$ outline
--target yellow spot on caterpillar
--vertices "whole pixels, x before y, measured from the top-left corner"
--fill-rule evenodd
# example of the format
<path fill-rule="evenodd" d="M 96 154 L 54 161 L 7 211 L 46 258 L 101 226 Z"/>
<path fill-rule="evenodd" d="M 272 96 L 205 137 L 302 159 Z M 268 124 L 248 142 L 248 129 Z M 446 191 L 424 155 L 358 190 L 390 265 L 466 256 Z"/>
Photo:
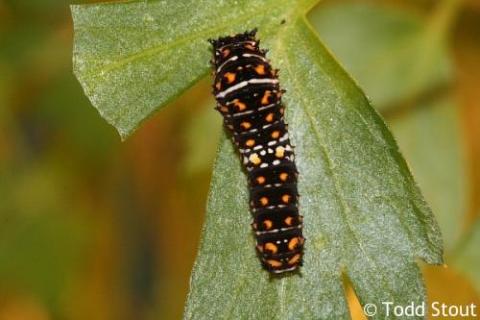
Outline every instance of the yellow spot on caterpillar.
<path fill-rule="evenodd" d="M 290 240 L 288 244 L 288 248 L 289 250 L 293 250 L 298 247 L 298 246 L 300 242 L 298 237 L 295 237 L 291 239 Z"/>
<path fill-rule="evenodd" d="M 251 123 L 247 122 L 243 122 L 239 125 L 246 130 L 247 130 L 251 127 Z"/>
<path fill-rule="evenodd" d="M 247 108 L 245 103 L 243 103 L 238 99 L 234 99 L 233 104 L 234 102 L 234 105 L 237 109 L 238 111 L 242 111 L 246 109 Z"/>
<path fill-rule="evenodd" d="M 282 265 L 282 263 L 281 262 L 277 260 L 270 259 L 265 261 L 268 265 L 269 265 L 274 268 L 281 267 Z"/>
<path fill-rule="evenodd" d="M 286 218 L 285 217 L 284 223 L 285 221 L 285 225 L 290 226 L 292 225 L 293 221 L 293 217 L 289 216 Z"/>
<path fill-rule="evenodd" d="M 274 254 L 278 252 L 278 247 L 273 243 L 269 242 L 264 245 L 264 249 L 265 251 L 269 251 L 272 254 Z"/>
<path fill-rule="evenodd" d="M 265 66 L 263 64 L 259 64 L 261 65 L 256 66 L 254 70 L 255 70 L 257 74 L 261 75 L 265 75 L 266 71 L 265 73 Z"/>
<path fill-rule="evenodd" d="M 264 184 L 266 181 L 265 177 L 261 176 L 260 176 L 256 178 L 257 183 L 260 185 Z"/>
<path fill-rule="evenodd" d="M 264 206 L 268 205 L 269 201 L 267 197 L 261 197 L 259 200 L 261 205 Z"/>
<path fill-rule="evenodd" d="M 234 82 L 236 78 L 236 74 L 231 72 L 228 72 L 224 74 L 224 76 L 227 80 L 227 83 L 230 84 Z"/>
<path fill-rule="evenodd" d="M 301 258 L 301 254 L 296 254 L 291 258 L 289 259 L 288 263 L 289 265 L 293 265 L 297 264 L 300 260 Z"/>
<path fill-rule="evenodd" d="M 265 118 L 266 121 L 268 122 L 272 122 L 274 118 L 274 114 L 273 113 L 269 113 Z"/>
<path fill-rule="evenodd" d="M 281 181 L 285 182 L 286 180 L 287 182 L 288 177 L 288 173 L 284 172 L 282 173 L 280 173 L 279 177 Z"/>
<path fill-rule="evenodd" d="M 271 134 L 271 137 L 274 139 L 278 139 L 280 135 L 280 133 L 277 129 L 275 132 L 274 130 Z"/>
<path fill-rule="evenodd" d="M 254 153 L 249 156 L 249 161 L 255 165 L 258 165 L 262 162 L 260 158 L 257 153 Z"/>
<path fill-rule="evenodd" d="M 266 230 L 270 230 L 272 228 L 273 224 L 273 222 L 272 221 L 267 219 L 268 220 L 264 220 L 263 223 L 264 227 Z"/>
<path fill-rule="evenodd" d="M 250 139 L 246 141 L 245 144 L 245 145 L 249 147 L 253 147 L 255 145 L 255 141 L 254 139 Z"/>
<path fill-rule="evenodd" d="M 285 153 L 285 149 L 281 146 L 280 146 L 276 148 L 275 155 L 278 158 L 283 158 Z"/>
<path fill-rule="evenodd" d="M 271 91 L 270 90 L 266 90 L 261 100 L 261 104 L 264 105 L 270 104 L 269 103 L 269 99 L 271 95 Z"/>
<path fill-rule="evenodd" d="M 289 202 L 291 198 L 291 196 L 287 194 L 284 194 L 281 199 L 283 199 L 281 200 L 285 203 L 289 203 Z"/>

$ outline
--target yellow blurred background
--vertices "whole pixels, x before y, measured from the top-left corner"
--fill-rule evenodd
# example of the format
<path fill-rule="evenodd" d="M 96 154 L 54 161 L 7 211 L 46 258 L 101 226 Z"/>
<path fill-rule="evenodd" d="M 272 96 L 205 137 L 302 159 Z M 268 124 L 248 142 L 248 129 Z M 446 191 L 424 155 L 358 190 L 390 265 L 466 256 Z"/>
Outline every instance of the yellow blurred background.
<path fill-rule="evenodd" d="M 72 72 L 72 23 L 67 0 L 0 0 L 0 320 L 97 319 L 180 319 L 188 288 L 189 278 L 200 236 L 209 181 L 218 138 L 221 131 L 221 119 L 213 109 L 213 100 L 210 96 L 209 79 L 205 79 L 143 125 L 130 139 L 122 144 L 114 129 L 103 120 L 84 95 Z M 321 37 L 364 88 L 391 128 L 442 228 L 446 250 L 446 267 L 423 267 L 430 299 L 452 304 L 480 303 L 479 256 L 475 249 L 480 247 L 480 228 L 477 221 L 480 213 L 480 4 L 479 0 L 451 1 L 404 0 L 372 1 L 330 1 L 321 2 L 310 17 Z M 387 29 L 384 40 L 374 36 L 379 29 L 371 28 L 371 37 L 362 38 L 360 51 L 382 53 L 381 62 L 376 60 L 364 71 L 349 53 L 349 30 L 341 30 L 346 25 L 360 27 L 367 19 L 350 19 L 365 13 L 375 12 Z M 445 72 L 431 71 L 427 63 L 424 72 L 427 76 L 415 74 L 413 85 L 403 90 L 378 87 L 378 83 L 403 83 L 412 79 L 404 75 L 402 63 L 419 60 L 437 39 L 441 45 L 432 48 L 445 51 Z M 423 31 L 416 39 L 416 52 L 394 36 L 403 32 L 404 18 Z M 362 320 L 363 316 L 352 290 L 347 288 L 354 318 Z M 338 13 L 350 12 L 348 21 L 327 19 Z M 400 42 L 407 48 L 395 54 Z"/>

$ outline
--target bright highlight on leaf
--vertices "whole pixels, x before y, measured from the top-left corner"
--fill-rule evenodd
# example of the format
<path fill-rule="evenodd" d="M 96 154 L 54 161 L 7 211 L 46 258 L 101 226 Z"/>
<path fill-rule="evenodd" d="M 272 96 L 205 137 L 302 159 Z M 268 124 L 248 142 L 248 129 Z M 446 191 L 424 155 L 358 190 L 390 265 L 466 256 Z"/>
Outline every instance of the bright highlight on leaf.
<path fill-rule="evenodd" d="M 91 101 L 105 119 L 115 126 L 125 139 L 144 119 L 173 99 L 208 72 L 210 55 L 206 39 L 240 32 L 257 27 L 264 46 L 270 49 L 269 57 L 274 65 L 280 69 L 280 80 L 287 91 L 284 98 L 292 141 L 296 148 L 299 179 L 300 207 L 304 217 L 306 242 L 304 266 L 300 275 L 274 279 L 260 269 L 253 247 L 254 239 L 251 233 L 246 180 L 230 141 L 223 136 L 214 171 L 201 246 L 194 269 L 185 314 L 185 319 L 320 319 L 341 319 L 349 317 L 342 281 L 342 273 L 349 278 L 361 304 L 392 301 L 396 304 L 420 303 L 426 299 L 421 275 L 415 262 L 417 257 L 434 264 L 442 264 L 442 246 L 438 228 L 430 210 L 425 203 L 392 136 L 361 91 L 320 42 L 305 16 L 315 1 L 272 0 L 228 1 L 144 1 L 72 7 L 76 31 L 74 59 L 75 72 Z M 380 311 L 375 318 L 384 319 L 385 315 Z"/>

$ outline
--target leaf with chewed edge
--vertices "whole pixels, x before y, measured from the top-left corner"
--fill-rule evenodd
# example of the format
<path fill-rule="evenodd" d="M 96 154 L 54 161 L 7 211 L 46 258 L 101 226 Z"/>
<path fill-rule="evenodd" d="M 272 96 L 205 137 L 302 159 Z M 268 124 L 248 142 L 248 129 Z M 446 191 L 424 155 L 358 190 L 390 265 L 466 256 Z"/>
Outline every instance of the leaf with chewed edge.
<path fill-rule="evenodd" d="M 414 258 L 419 257 L 430 263 L 442 264 L 442 246 L 439 230 L 406 165 L 391 134 L 380 117 L 372 108 L 363 93 L 324 47 L 304 16 L 315 1 L 184 1 L 180 4 L 158 1 L 74 7 L 76 35 L 76 72 L 92 101 L 125 137 L 159 105 L 164 105 L 207 71 L 210 54 L 205 40 L 258 27 L 263 46 L 270 49 L 269 57 L 274 67 L 280 68 L 280 81 L 287 92 L 283 98 L 287 108 L 286 118 L 296 150 L 299 175 L 300 209 L 305 218 L 305 262 L 299 273 L 274 278 L 262 270 L 254 249 L 254 238 L 251 232 L 246 179 L 231 142 L 223 135 L 215 165 L 201 245 L 191 279 L 191 288 L 185 310 L 184 319 L 348 319 L 349 315 L 342 282 L 342 274 L 348 276 L 362 304 L 390 301 L 400 305 L 425 301 L 425 288 Z M 385 313 L 380 308 L 375 319 L 385 319 Z M 125 34 L 111 27 L 126 25 Z"/>

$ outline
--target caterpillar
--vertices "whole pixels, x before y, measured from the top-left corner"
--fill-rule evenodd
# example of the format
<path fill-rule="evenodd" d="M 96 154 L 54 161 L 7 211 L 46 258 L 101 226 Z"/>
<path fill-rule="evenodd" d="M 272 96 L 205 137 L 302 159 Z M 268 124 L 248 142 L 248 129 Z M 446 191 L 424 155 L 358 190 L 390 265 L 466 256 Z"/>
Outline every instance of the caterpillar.
<path fill-rule="evenodd" d="M 214 72 L 213 92 L 217 103 L 216 109 L 222 114 L 224 126 L 229 133 L 243 161 L 243 165 L 248 177 L 251 213 L 253 217 L 252 228 L 256 238 L 256 251 L 264 268 L 271 273 L 276 274 L 297 270 L 302 264 L 305 239 L 302 234 L 303 218 L 298 211 L 297 170 L 294 158 L 294 150 L 290 143 L 287 125 L 284 120 L 284 108 L 281 99 L 285 91 L 279 88 L 278 69 L 273 69 L 266 57 L 267 50 L 260 49 L 255 30 L 231 36 L 221 37 L 215 40 L 209 40 L 213 47 L 213 58 L 211 62 Z"/>

